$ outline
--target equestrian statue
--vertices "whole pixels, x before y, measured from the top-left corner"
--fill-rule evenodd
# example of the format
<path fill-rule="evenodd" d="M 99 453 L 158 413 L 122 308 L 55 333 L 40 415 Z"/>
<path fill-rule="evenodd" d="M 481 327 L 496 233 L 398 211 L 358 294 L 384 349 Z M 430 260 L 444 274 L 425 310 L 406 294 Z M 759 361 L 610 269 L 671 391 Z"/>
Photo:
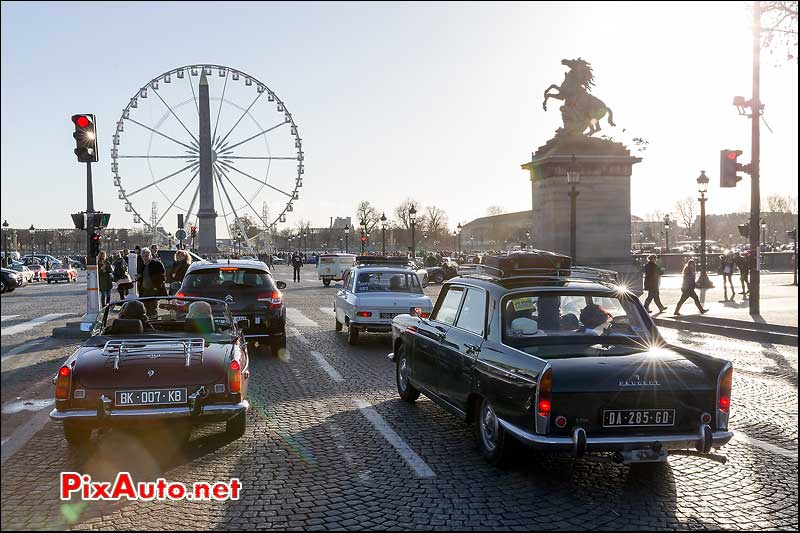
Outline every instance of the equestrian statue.
<path fill-rule="evenodd" d="M 543 108 L 547 112 L 547 99 L 554 98 L 565 102 L 560 108 L 564 127 L 557 130 L 557 135 L 583 135 L 588 127 L 589 131 L 584 135 L 591 136 L 601 130 L 600 121 L 607 113 L 609 125 L 614 126 L 613 117 L 613 112 L 598 98 L 590 94 L 594 81 L 591 65 L 580 57 L 574 60 L 563 59 L 561 63 L 570 69 L 565 75 L 563 83 L 559 86 L 552 84 L 544 92 Z M 554 89 L 558 92 L 550 92 Z"/>

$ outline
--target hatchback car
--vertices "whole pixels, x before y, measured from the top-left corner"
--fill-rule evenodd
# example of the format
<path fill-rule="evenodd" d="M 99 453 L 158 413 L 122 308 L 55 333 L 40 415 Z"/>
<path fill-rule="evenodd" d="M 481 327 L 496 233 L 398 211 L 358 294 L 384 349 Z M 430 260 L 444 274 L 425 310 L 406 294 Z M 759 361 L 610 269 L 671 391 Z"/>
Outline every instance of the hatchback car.
<path fill-rule="evenodd" d="M 283 281 L 275 281 L 264 262 L 232 259 L 210 261 L 202 260 L 193 262 L 188 269 L 180 288 L 176 293 L 175 297 L 201 297 L 214 298 L 225 302 L 233 315 L 236 322 L 247 319 L 250 325 L 243 330 L 247 340 L 267 343 L 275 356 L 286 349 L 285 325 L 286 321 L 286 307 L 281 290 L 287 286 Z"/>

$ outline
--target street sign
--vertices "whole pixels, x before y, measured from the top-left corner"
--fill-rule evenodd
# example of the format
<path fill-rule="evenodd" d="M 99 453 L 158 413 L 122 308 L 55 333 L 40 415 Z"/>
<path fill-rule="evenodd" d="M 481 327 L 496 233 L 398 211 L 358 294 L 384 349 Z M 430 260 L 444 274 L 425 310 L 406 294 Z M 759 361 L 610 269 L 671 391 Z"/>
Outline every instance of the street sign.
<path fill-rule="evenodd" d="M 183 229 L 178 229 L 175 234 L 176 238 L 181 241 L 186 239 L 187 238 L 187 234 L 185 230 Z"/>

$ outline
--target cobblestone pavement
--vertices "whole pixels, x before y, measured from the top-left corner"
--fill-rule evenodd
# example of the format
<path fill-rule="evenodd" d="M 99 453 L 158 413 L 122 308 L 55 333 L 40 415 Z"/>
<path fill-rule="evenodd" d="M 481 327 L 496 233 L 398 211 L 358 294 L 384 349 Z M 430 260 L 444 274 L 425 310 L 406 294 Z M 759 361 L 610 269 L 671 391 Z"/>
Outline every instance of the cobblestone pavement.
<path fill-rule="evenodd" d="M 704 458 L 676 456 L 654 470 L 528 453 L 504 470 L 487 465 L 479 455 L 471 429 L 423 397 L 413 406 L 398 400 L 393 367 L 385 355 L 392 349 L 387 335 L 366 334 L 355 348 L 333 329 L 332 301 L 336 290 L 310 278 L 287 288 L 284 295 L 296 318 L 289 325 L 288 357 L 278 359 L 267 352 L 253 355 L 247 434 L 231 442 L 218 424 L 198 429 L 177 457 L 165 457 L 165 434 L 109 432 L 94 437 L 94 447 L 80 455 L 69 451 L 58 426 L 41 417 L 50 407 L 38 408 L 53 396 L 49 379 L 75 345 L 49 336 L 51 330 L 70 318 L 50 321 L 18 334 L 2 335 L 2 529 L 11 529 L 390 529 L 562 529 L 798 529 L 797 389 L 798 348 L 746 342 L 666 329 L 667 340 L 733 360 L 736 367 L 731 425 L 738 436 L 720 452 L 729 458 L 725 465 Z M 136 480 L 163 478 L 188 483 L 241 478 L 244 487 L 241 500 L 224 502 L 59 502 L 57 489 L 58 473 L 66 469 L 91 474 L 95 480 L 112 480 L 118 470 L 132 471 Z M 3 329 L 52 313 L 78 313 L 83 307 L 83 286 L 29 287 L 2 297 Z M 290 279 L 289 269 L 279 267 L 277 278 Z M 435 298 L 440 288 L 431 285 L 426 291 Z"/>

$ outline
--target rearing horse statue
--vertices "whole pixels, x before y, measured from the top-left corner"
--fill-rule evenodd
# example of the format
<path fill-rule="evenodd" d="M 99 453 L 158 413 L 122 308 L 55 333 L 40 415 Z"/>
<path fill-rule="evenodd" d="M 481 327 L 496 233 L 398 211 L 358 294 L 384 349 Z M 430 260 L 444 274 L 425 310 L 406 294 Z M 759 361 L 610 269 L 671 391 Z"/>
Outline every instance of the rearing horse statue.
<path fill-rule="evenodd" d="M 552 84 L 544 92 L 543 109 L 547 111 L 547 99 L 552 98 L 565 101 L 561 109 L 564 127 L 559 129 L 557 133 L 562 134 L 582 135 L 588 127 L 587 137 L 601 130 L 599 121 L 608 113 L 608 123 L 614 127 L 613 112 L 598 98 L 590 94 L 594 81 L 591 65 L 583 59 L 579 58 L 575 60 L 562 59 L 561 63 L 571 69 L 565 75 L 564 82 L 559 86 Z M 556 94 L 550 91 L 557 90 Z"/>

